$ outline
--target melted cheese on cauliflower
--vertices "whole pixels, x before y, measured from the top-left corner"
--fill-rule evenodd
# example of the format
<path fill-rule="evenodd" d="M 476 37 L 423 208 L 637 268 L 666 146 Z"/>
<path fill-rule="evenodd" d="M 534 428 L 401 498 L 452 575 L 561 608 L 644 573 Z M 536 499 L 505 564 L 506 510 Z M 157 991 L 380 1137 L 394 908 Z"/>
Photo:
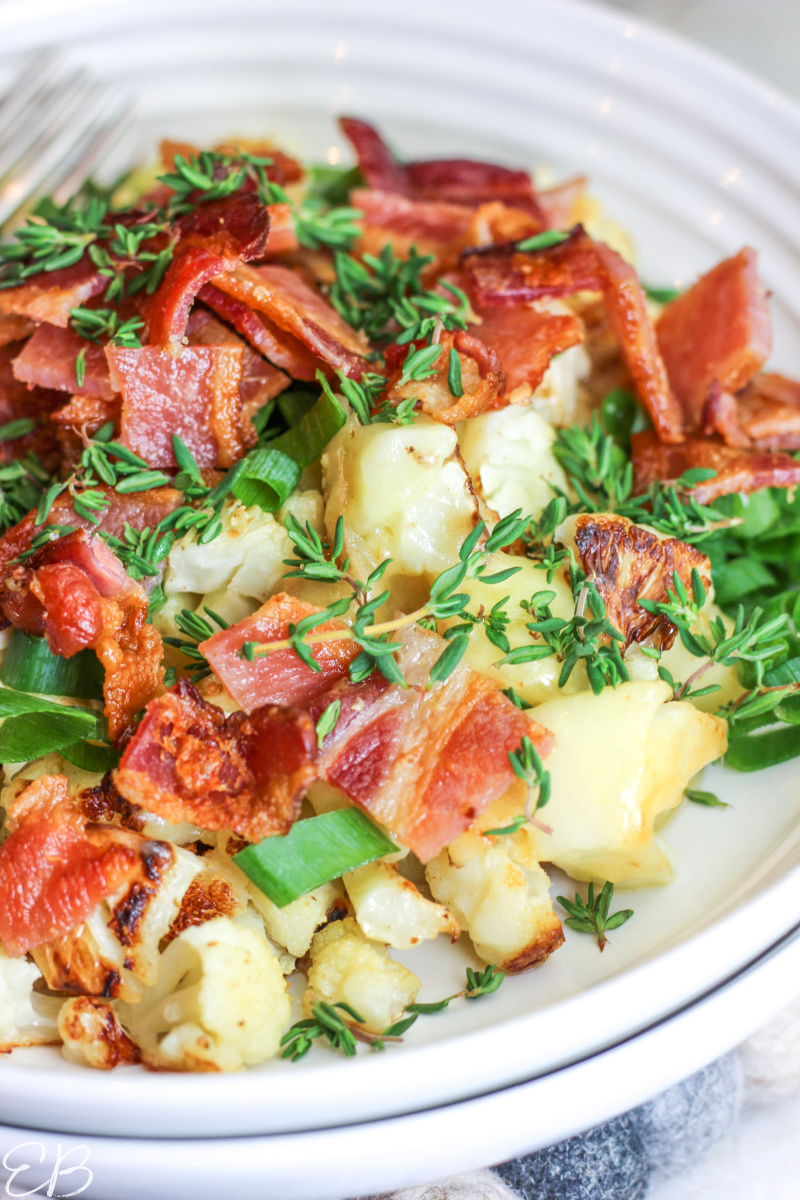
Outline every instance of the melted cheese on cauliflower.
<path fill-rule="evenodd" d="M 654 830 L 658 816 L 680 804 L 686 786 L 697 772 L 724 753 L 727 743 L 725 722 L 694 707 L 691 703 L 671 701 L 672 691 L 665 682 L 627 682 L 604 689 L 598 696 L 589 691 L 552 700 L 536 708 L 535 718 L 555 735 L 556 744 L 546 761 L 553 789 L 544 817 L 553 833 L 532 828 L 531 834 L 539 859 L 556 864 L 578 880 L 605 880 L 629 886 L 660 884 L 670 881 L 674 871 L 670 847 Z"/>
<path fill-rule="evenodd" d="M 554 495 L 551 485 L 567 492 L 567 479 L 552 453 L 552 445 L 555 435 L 553 428 L 532 406 L 510 405 L 496 411 L 488 412 L 458 425 L 459 446 L 469 474 L 488 505 L 502 517 L 521 509 L 523 514 L 537 518 Z"/>

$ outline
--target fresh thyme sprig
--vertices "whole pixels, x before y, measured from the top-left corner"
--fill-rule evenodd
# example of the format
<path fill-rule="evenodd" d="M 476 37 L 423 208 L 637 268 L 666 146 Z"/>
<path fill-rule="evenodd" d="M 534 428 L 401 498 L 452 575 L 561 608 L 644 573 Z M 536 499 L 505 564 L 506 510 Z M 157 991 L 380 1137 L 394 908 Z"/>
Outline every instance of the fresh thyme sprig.
<path fill-rule="evenodd" d="M 185 636 L 181 638 L 170 636 L 163 637 L 165 643 L 179 650 L 192 664 L 186 673 L 195 684 L 211 673 L 211 668 L 206 659 L 199 649 L 199 643 L 205 641 L 217 632 L 228 628 L 230 624 L 218 614 L 205 605 L 203 611 L 209 619 L 186 608 L 175 615 L 174 620 L 177 627 Z"/>
<path fill-rule="evenodd" d="M 530 738 L 526 735 L 522 739 L 519 750 L 510 751 L 508 756 L 513 772 L 526 786 L 525 818 L 546 833 L 552 833 L 552 828 L 537 820 L 536 813 L 548 804 L 551 792 L 551 774 L 545 770 L 541 759 Z"/>
<path fill-rule="evenodd" d="M 70 325 L 83 338 L 97 343 L 107 338 L 113 345 L 128 348 L 138 348 L 142 345 L 137 333 L 145 326 L 142 318 L 132 317 L 120 323 L 118 310 L 110 308 L 91 309 L 84 307 L 70 309 Z"/>
<path fill-rule="evenodd" d="M 706 791 L 686 788 L 684 794 L 686 799 L 696 804 L 707 807 L 713 807 L 728 808 L 730 805 L 722 801 L 713 793 Z"/>
<path fill-rule="evenodd" d="M 16 240 L 0 246 L 0 261 L 4 264 L 0 270 L 0 289 L 14 287 L 36 274 L 58 270 L 78 263 L 90 245 L 111 234 L 111 228 L 106 222 L 108 204 L 94 196 L 83 210 L 72 204 L 59 208 L 51 205 L 46 216 L 34 214 L 26 219 L 26 223 L 16 231 Z"/>
<path fill-rule="evenodd" d="M 321 670 L 310 652 L 313 645 L 340 640 L 356 641 L 362 651 L 351 665 L 351 679 L 365 678 L 376 665 L 391 682 L 404 683 L 394 656 L 403 643 L 388 641 L 390 635 L 414 624 L 462 618 L 463 628 L 448 631 L 449 643 L 430 670 L 428 686 L 443 681 L 452 673 L 466 650 L 469 631 L 478 621 L 468 613 L 469 594 L 457 591 L 466 579 L 478 579 L 487 584 L 500 584 L 518 572 L 519 566 L 487 574 L 489 555 L 514 542 L 530 521 L 518 510 L 500 521 L 487 537 L 484 522 L 479 522 L 461 545 L 458 561 L 439 574 L 431 586 L 428 600 L 416 610 L 385 622 L 375 623 L 375 613 L 390 599 L 388 590 L 374 596 L 371 589 L 388 567 L 389 559 L 379 565 L 365 583 L 349 577 L 347 559 L 341 567 L 336 563 L 344 547 L 344 527 L 337 523 L 333 547 L 327 547 L 309 525 L 303 530 L 297 522 L 288 521 L 287 530 L 299 555 L 286 563 L 293 567 L 293 575 L 318 580 L 346 582 L 354 594 L 335 601 L 325 609 L 289 626 L 288 638 L 267 643 L 246 642 L 238 652 L 249 661 L 289 648 L 312 670 Z M 347 615 L 356 603 L 352 624 L 317 632 L 319 626 Z"/>
<path fill-rule="evenodd" d="M 466 968 L 466 985 L 464 989 L 440 1001 L 425 1003 L 412 1003 L 406 1007 L 406 1012 L 426 1015 L 437 1013 L 446 1009 L 453 1000 L 463 998 L 469 1000 L 474 1000 L 497 991 L 505 979 L 505 973 L 493 965 L 489 965 L 482 971 L 475 972 L 472 968 Z"/>
<path fill-rule="evenodd" d="M 606 932 L 618 928 L 625 923 L 634 915 L 631 909 L 621 910 L 609 916 L 610 905 L 614 892 L 614 885 L 608 880 L 596 898 L 593 883 L 589 884 L 587 901 L 577 892 L 573 902 L 562 896 L 557 897 L 558 903 L 570 914 L 563 923 L 573 930 L 594 935 L 601 953 L 607 944 Z"/>
<path fill-rule="evenodd" d="M 51 478 L 36 454 L 28 453 L 21 458 L 0 467 L 0 533 L 18 523 L 29 511 L 37 506 L 45 489 L 51 482 Z"/>

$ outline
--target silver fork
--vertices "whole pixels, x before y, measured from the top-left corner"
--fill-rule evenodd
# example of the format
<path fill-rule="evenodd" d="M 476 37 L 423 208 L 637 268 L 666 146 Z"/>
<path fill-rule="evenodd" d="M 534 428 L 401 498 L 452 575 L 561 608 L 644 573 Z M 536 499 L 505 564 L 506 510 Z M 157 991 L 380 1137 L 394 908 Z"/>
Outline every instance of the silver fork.
<path fill-rule="evenodd" d="M 58 203 L 62 203 L 92 174 L 112 147 L 127 130 L 135 114 L 130 99 L 120 88 L 94 80 L 85 68 L 66 68 L 53 51 L 45 51 L 31 60 L 0 103 L 0 229 L 36 197 L 50 190 Z"/>

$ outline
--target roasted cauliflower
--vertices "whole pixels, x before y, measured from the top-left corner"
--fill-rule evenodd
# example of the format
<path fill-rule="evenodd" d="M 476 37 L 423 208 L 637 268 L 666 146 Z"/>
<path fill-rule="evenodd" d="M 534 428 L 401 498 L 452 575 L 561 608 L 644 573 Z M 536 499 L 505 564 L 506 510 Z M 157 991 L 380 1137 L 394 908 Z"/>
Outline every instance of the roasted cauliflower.
<path fill-rule="evenodd" d="M 10 958 L 0 948 L 0 1053 L 4 1053 L 16 1047 L 49 1044 L 56 1044 L 60 1041 L 56 1020 L 61 1001 L 56 999 L 40 995 L 33 990 L 33 985 L 42 978 L 38 967 L 24 958 Z"/>
<path fill-rule="evenodd" d="M 408 949 L 424 940 L 435 938 L 441 933 L 447 933 L 454 942 L 461 931 L 454 915 L 443 905 L 434 903 L 422 895 L 412 881 L 401 876 L 393 864 L 379 860 L 345 874 L 343 880 L 358 925 L 367 937 L 398 949 Z"/>

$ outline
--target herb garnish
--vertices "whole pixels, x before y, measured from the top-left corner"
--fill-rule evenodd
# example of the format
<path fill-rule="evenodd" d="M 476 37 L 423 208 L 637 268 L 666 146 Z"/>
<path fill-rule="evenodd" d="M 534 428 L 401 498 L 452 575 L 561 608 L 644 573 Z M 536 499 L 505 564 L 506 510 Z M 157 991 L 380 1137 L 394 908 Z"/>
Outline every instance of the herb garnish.
<path fill-rule="evenodd" d="M 557 897 L 558 902 L 570 915 L 565 919 L 564 924 L 576 931 L 595 935 L 601 953 L 607 944 L 606 932 L 620 927 L 634 915 L 631 909 L 621 910 L 609 916 L 609 908 L 614 892 L 614 885 L 608 880 L 596 898 L 593 883 L 589 884 L 587 901 L 577 892 L 573 902 L 562 896 Z"/>

